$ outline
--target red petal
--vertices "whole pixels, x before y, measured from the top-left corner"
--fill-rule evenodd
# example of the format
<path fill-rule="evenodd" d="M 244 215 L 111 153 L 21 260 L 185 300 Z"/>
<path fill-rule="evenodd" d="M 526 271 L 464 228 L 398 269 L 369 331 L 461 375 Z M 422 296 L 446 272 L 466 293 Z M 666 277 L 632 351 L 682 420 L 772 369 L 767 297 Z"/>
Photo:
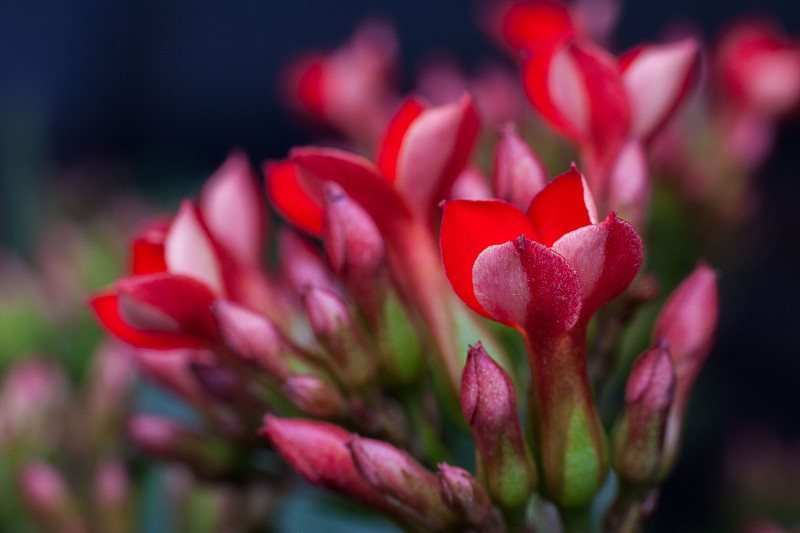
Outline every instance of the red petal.
<path fill-rule="evenodd" d="M 311 114 L 319 118 L 325 118 L 324 79 L 324 73 L 323 60 L 316 60 L 308 63 L 305 69 L 299 77 L 297 84 L 298 98 Z"/>
<path fill-rule="evenodd" d="M 604 50 L 596 46 L 571 44 L 571 52 L 584 78 L 585 88 L 590 107 L 591 121 L 590 141 L 597 157 L 601 160 L 614 157 L 620 148 L 630 129 L 631 113 L 627 91 L 614 58 Z"/>
<path fill-rule="evenodd" d="M 138 347 L 158 349 L 170 349 L 188 347 L 200 347 L 203 343 L 195 337 L 178 333 L 153 333 L 143 332 L 133 328 L 121 319 L 118 307 L 118 296 L 115 289 L 99 292 L 90 299 L 89 304 L 101 326 L 109 332 L 122 340 Z"/>
<path fill-rule="evenodd" d="M 389 123 L 378 151 L 377 164 L 386 179 L 393 183 L 397 176 L 397 162 L 402 143 L 407 131 L 411 125 L 425 109 L 425 105 L 416 98 L 408 98 Z"/>
<path fill-rule="evenodd" d="M 652 138 L 674 113 L 687 94 L 699 66 L 699 44 L 693 37 L 679 42 L 661 45 L 642 46 L 620 58 L 620 66 L 632 109 L 632 133 L 641 139 L 646 141 Z"/>
<path fill-rule="evenodd" d="M 266 215 L 262 197 L 248 159 L 243 151 L 234 151 L 208 181 L 203 188 L 199 203 L 203 218 L 216 242 L 223 246 L 240 264 L 260 265 L 263 257 L 263 249 L 266 231 Z"/>
<path fill-rule="evenodd" d="M 218 329 L 210 308 L 217 296 L 204 284 L 190 277 L 165 273 L 159 273 L 142 276 L 134 276 L 116 281 L 117 307 L 120 318 L 130 326 L 141 331 L 174 333 L 170 330 L 198 338 L 214 340 L 218 338 Z"/>
<path fill-rule="evenodd" d="M 575 36 L 575 29 L 567 9 L 562 3 L 548 0 L 535 0 L 514 3 L 502 16 L 501 31 L 503 37 L 511 47 L 517 50 L 537 50 L 546 49 L 568 40 Z"/>
<path fill-rule="evenodd" d="M 511 203 L 521 209 L 527 209 L 535 195 L 546 186 L 548 179 L 548 174 L 542 163 L 527 144 L 522 140 L 514 123 L 510 122 L 503 127 L 496 149 L 493 185 L 496 196 Z"/>
<path fill-rule="evenodd" d="M 164 242 L 171 223 L 171 219 L 168 218 L 164 219 L 155 219 L 147 222 L 145 226 L 133 241 L 131 253 L 131 272 L 135 275 L 166 271 L 167 267 L 164 256 Z"/>
<path fill-rule="evenodd" d="M 580 315 L 581 305 L 580 281 L 575 271 L 564 258 L 540 243 L 520 235 L 516 240 L 486 248 L 475 261 L 472 274 L 476 299 L 489 316 L 495 320 L 530 331 L 536 331 L 537 342 L 558 337 L 574 326 Z"/>
<path fill-rule="evenodd" d="M 547 246 L 552 246 L 554 242 L 570 231 L 595 223 L 597 218 L 594 202 L 585 180 L 574 164 L 569 171 L 557 177 L 534 198 L 528 209 L 528 216 L 533 226 L 537 231 L 537 240 Z"/>
<path fill-rule="evenodd" d="M 460 101 L 428 109 L 423 112 L 408 129 L 397 156 L 397 177 L 395 185 L 410 206 L 423 220 L 427 220 L 432 210 L 444 199 L 469 158 L 476 140 L 479 128 L 479 121 L 472 98 L 466 94 Z"/>
<path fill-rule="evenodd" d="M 322 198 L 311 194 L 304 186 L 300 178 L 297 165 L 292 161 L 287 160 L 278 162 L 265 162 L 263 169 L 266 179 L 267 194 L 273 206 L 284 218 L 300 229 L 316 236 L 321 235 L 323 214 L 322 205 Z"/>
<path fill-rule="evenodd" d="M 403 231 L 403 226 L 407 225 L 411 213 L 402 197 L 397 192 L 383 177 L 375 164 L 360 156 L 342 150 L 327 148 L 306 147 L 293 149 L 290 155 L 291 160 L 304 170 L 321 181 L 332 181 L 340 185 L 347 195 L 362 207 L 370 216 L 381 231 L 387 241 L 394 235 Z M 320 208 L 320 221 L 323 216 Z"/>
<path fill-rule="evenodd" d="M 553 244 L 552 249 L 562 255 L 576 271 L 580 280 L 583 300 L 582 319 L 585 323 L 599 307 L 619 295 L 631 282 L 641 267 L 643 259 L 643 242 L 633 226 L 617 217 L 613 212 L 601 223 L 580 228 L 565 235 Z"/>
<path fill-rule="evenodd" d="M 628 133 L 630 125 L 630 107 L 626 90 L 616 62 L 606 51 L 589 44 L 578 44 L 574 42 L 545 54 L 536 54 L 524 65 L 523 82 L 526 93 L 531 103 L 553 127 L 570 140 L 592 150 L 596 159 L 604 162 L 614 156 Z"/>
<path fill-rule="evenodd" d="M 456 293 L 470 308 L 489 318 L 494 318 L 482 306 L 476 297 L 473 285 L 473 267 L 478 257 L 487 247 L 507 242 L 523 234 L 532 238 L 536 236 L 536 232 L 522 211 L 511 205 L 499 200 L 473 201 L 458 200 L 445 203 L 440 236 L 440 243 L 445 271 Z"/>

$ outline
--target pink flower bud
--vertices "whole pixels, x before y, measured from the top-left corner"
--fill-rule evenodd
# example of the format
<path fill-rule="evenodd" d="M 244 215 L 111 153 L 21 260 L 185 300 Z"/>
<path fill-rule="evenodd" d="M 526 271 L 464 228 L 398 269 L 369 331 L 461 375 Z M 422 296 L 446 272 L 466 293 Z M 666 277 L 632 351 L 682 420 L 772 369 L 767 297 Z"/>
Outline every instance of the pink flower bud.
<path fill-rule="evenodd" d="M 627 482 L 633 483 L 654 482 L 662 459 L 664 441 L 667 419 L 673 399 L 675 383 L 675 374 L 668 350 L 663 346 L 658 346 L 643 354 L 635 363 L 627 383 L 623 418 L 615 430 L 613 442 L 614 466 L 618 475 Z"/>
<path fill-rule="evenodd" d="M 62 406 L 66 404 L 69 392 L 66 378 L 59 366 L 48 360 L 41 358 L 27 358 L 14 363 L 7 369 L 0 387 L 0 448 L 8 445 L 19 439 L 24 439 L 31 444 L 49 446 L 56 438 L 54 421 L 62 416 Z"/>
<path fill-rule="evenodd" d="M 719 311 L 717 281 L 715 272 L 702 262 L 695 269 L 690 276 L 685 279 L 671 295 L 660 312 L 654 328 L 653 338 L 656 343 L 666 343 L 675 367 L 677 382 L 676 396 L 679 404 L 683 405 L 693 383 L 711 349 L 717 324 Z"/>
<path fill-rule="evenodd" d="M 274 324 L 267 318 L 235 303 L 225 300 L 217 300 L 212 310 L 217 319 L 221 333 L 222 341 L 226 347 L 245 360 L 257 365 L 279 381 L 283 381 L 289 373 L 283 357 L 288 348 L 284 337 Z"/>
<path fill-rule="evenodd" d="M 449 531 L 457 520 L 452 512 L 443 502 L 439 493 L 439 483 L 437 477 L 404 452 L 385 442 L 362 438 L 354 435 L 348 443 L 354 463 L 362 476 L 368 484 L 397 505 L 397 512 L 405 521 L 410 522 L 427 531 Z"/>
<path fill-rule="evenodd" d="M 442 463 L 437 466 L 441 498 L 448 507 L 467 524 L 476 528 L 481 528 L 490 520 L 492 511 L 492 501 L 483 486 L 468 472 L 461 468 Z"/>
<path fill-rule="evenodd" d="M 718 292 L 716 275 L 710 267 L 702 263 L 695 268 L 691 275 L 682 282 L 669 298 L 657 318 L 653 336 L 656 343 L 664 343 L 669 350 L 676 376 L 674 399 L 674 403 L 668 419 L 666 431 L 665 458 L 661 467 L 661 475 L 665 475 L 672 468 L 677 456 L 682 430 L 683 417 L 688 401 L 692 386 L 711 348 L 718 320 Z"/>
<path fill-rule="evenodd" d="M 345 407 L 344 400 L 336 387 L 314 376 L 301 375 L 289 377 L 283 386 L 283 390 L 286 395 L 296 406 L 309 415 L 322 418 L 331 418 L 341 414 Z"/>
<path fill-rule="evenodd" d="M 512 122 L 508 122 L 502 129 L 497 145 L 494 163 L 493 189 L 496 197 L 505 200 L 523 210 L 527 209 L 536 194 L 546 186 L 549 178 L 547 171 L 542 163 L 533 151 L 520 137 L 516 125 Z"/>
<path fill-rule="evenodd" d="M 50 533 L 88 533 L 88 528 L 78 512 L 69 489 L 61 473 L 50 465 L 43 463 L 37 462 L 23 466 L 19 474 L 18 480 L 21 498 L 27 507 L 31 510 L 31 514 L 43 532 Z"/>
<path fill-rule="evenodd" d="M 333 183 L 328 183 L 325 189 L 323 228 L 323 240 L 328 261 L 334 272 L 345 277 L 364 275 L 373 275 L 384 258 L 383 239 L 373 221 L 362 208 L 345 194 L 341 187 Z"/>
<path fill-rule="evenodd" d="M 516 394 L 511 380 L 502 368 L 494 362 L 480 343 L 470 348 L 462 379 L 461 390 L 461 404 L 463 413 L 471 429 L 478 453 L 478 471 L 494 501 L 504 507 L 513 508 L 525 504 L 536 483 L 536 474 L 522 435 L 517 406 Z"/>
<path fill-rule="evenodd" d="M 280 455 L 309 482 L 318 487 L 342 493 L 369 505 L 383 510 L 390 508 L 381 493 L 366 481 L 358 472 L 347 444 L 351 437 L 350 433 L 338 426 L 325 422 L 297 419 L 281 419 L 268 414 L 259 433 L 270 439 Z"/>
<path fill-rule="evenodd" d="M 281 270 L 292 290 L 297 294 L 301 294 L 308 286 L 320 287 L 335 291 L 335 284 L 322 260 L 318 251 L 308 241 L 292 231 L 284 229 L 279 235 L 279 243 Z"/>

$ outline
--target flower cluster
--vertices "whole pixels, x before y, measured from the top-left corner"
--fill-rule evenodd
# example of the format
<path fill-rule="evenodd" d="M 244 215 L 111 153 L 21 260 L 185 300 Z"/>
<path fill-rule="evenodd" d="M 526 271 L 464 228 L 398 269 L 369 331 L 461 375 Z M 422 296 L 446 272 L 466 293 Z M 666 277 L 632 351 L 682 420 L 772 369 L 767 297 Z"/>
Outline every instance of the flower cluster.
<path fill-rule="evenodd" d="M 340 136 L 339 148 L 310 146 L 293 149 L 286 159 L 263 163 L 264 186 L 244 154 L 235 151 L 205 185 L 197 201 L 185 200 L 176 214 L 149 222 L 132 241 L 130 273 L 90 300 L 98 321 L 111 333 L 135 347 L 141 372 L 181 397 L 206 418 L 205 428 L 182 427 L 179 422 L 141 416 L 131 421 L 133 439 L 161 456 L 183 461 L 205 476 L 218 479 L 263 475 L 254 464 L 266 447 L 314 485 L 348 496 L 412 531 L 582 531 L 601 526 L 611 532 L 643 529 L 653 511 L 660 486 L 676 462 L 690 391 L 712 344 L 718 313 L 716 273 L 702 261 L 669 296 L 652 325 L 631 324 L 639 309 L 657 299 L 656 275 L 643 271 L 653 163 L 667 150 L 685 150 L 669 130 L 699 77 L 701 45 L 696 38 L 638 47 L 618 58 L 602 47 L 614 9 L 592 14 L 592 1 L 567 5 L 548 0 L 493 4 L 486 29 L 520 60 L 521 87 L 494 69 L 474 80 L 455 72 L 427 74 L 421 86 L 430 95 L 400 98 L 390 84 L 397 44 L 387 27 L 369 24 L 338 50 L 301 59 L 288 69 L 284 85 L 293 108 Z M 793 64 L 797 49 L 747 34 L 732 37 L 719 53 L 728 115 L 769 123 L 792 106 L 800 90 L 782 78 L 779 104 L 768 86 L 749 83 L 753 68 L 771 78 L 773 62 Z M 566 142 L 558 150 L 568 154 L 554 180 L 526 140 L 542 130 L 516 105 L 523 93 L 543 121 Z M 619 356 L 620 337 L 636 328 L 649 338 L 636 361 Z M 452 446 L 453 434 L 468 432 L 473 438 L 475 462 L 461 463 Z M 608 408 L 617 376 L 627 375 L 623 406 Z M 271 240 L 266 199 L 286 222 Z M 604 486 L 611 504 L 589 514 Z M 451 99 L 453 85 L 469 90 Z"/>

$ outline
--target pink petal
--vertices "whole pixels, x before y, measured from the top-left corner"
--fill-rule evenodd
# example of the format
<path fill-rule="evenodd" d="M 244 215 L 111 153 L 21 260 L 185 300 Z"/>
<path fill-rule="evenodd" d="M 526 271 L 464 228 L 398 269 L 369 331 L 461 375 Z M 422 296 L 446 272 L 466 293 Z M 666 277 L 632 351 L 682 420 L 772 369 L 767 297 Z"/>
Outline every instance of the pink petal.
<path fill-rule="evenodd" d="M 632 120 L 631 129 L 633 134 L 643 140 L 650 140 L 675 112 L 687 94 L 698 69 L 699 61 L 699 44 L 693 37 L 678 42 L 668 44 L 644 46 L 624 56 L 620 61 L 623 79 L 630 100 L 632 111 Z"/>
<path fill-rule="evenodd" d="M 630 222 L 637 228 L 643 228 L 649 207 L 651 188 L 651 180 L 644 149 L 640 141 L 630 140 L 621 150 L 617 161 L 608 176 L 607 193 L 607 207 L 618 212 L 622 218 Z"/>
<path fill-rule="evenodd" d="M 306 183 L 302 180 L 296 164 L 292 161 L 264 162 L 263 169 L 266 179 L 267 194 L 272 204 L 281 216 L 300 229 L 316 236 L 320 235 L 322 230 L 322 197 L 309 189 Z"/>
<path fill-rule="evenodd" d="M 505 200 L 523 210 L 527 209 L 535 195 L 545 187 L 549 178 L 547 171 L 541 161 L 526 143 L 520 137 L 516 126 L 513 122 L 509 122 L 502 128 L 500 138 L 497 144 L 494 165 L 494 176 L 493 183 L 495 195 L 499 198 Z"/>
<path fill-rule="evenodd" d="M 448 199 L 453 200 L 483 200 L 493 198 L 487 179 L 477 167 L 469 166 L 463 170 L 453 184 L 448 195 Z"/>
<path fill-rule="evenodd" d="M 504 243 L 517 237 L 522 233 L 535 238 L 536 233 L 524 213 L 510 204 L 497 200 L 475 201 L 458 200 L 458 201 L 445 202 L 440 235 L 440 243 L 445 271 L 456 293 L 470 308 L 489 318 L 493 318 L 481 305 L 476 298 L 473 286 L 473 265 L 480 254 L 489 246 Z"/>
<path fill-rule="evenodd" d="M 566 332 L 575 325 L 581 311 L 581 290 L 580 281 L 575 271 L 566 260 L 542 244 L 520 235 L 518 239 L 486 248 L 475 261 L 472 273 L 475 297 L 487 315 L 495 320 L 530 331 L 536 331 L 538 336 L 545 339 L 553 339 Z"/>
<path fill-rule="evenodd" d="M 416 211 L 422 220 L 427 220 L 431 212 L 439 202 L 445 198 L 455 180 L 463 169 L 468 160 L 476 140 L 479 128 L 479 121 L 472 98 L 466 94 L 459 102 L 427 109 L 410 125 L 403 139 L 397 159 L 397 175 L 395 186 L 405 198 L 412 209 Z"/>
<path fill-rule="evenodd" d="M 262 261 L 267 219 L 261 194 L 247 157 L 242 151 L 234 151 L 204 186 L 199 203 L 203 218 L 215 240 L 225 247 L 238 263 L 250 265 L 260 265 Z"/>
<path fill-rule="evenodd" d="M 618 218 L 615 213 L 611 213 L 602 223 L 586 226 L 566 234 L 552 245 L 552 249 L 565 258 L 577 273 L 580 283 L 583 305 L 581 312 L 582 321 L 587 322 L 598 308 L 618 295 L 628 286 L 640 269 L 643 259 L 643 244 L 641 238 L 631 224 Z"/>
<path fill-rule="evenodd" d="M 528 216 L 533 226 L 537 231 L 537 240 L 547 246 L 551 246 L 557 240 L 567 233 L 574 230 L 597 222 L 597 214 L 593 198 L 586 182 L 582 175 L 573 164 L 569 171 L 557 177 L 535 196 L 528 209 Z"/>
<path fill-rule="evenodd" d="M 165 260 L 170 273 L 188 276 L 202 282 L 218 294 L 224 294 L 224 284 L 219 256 L 211 239 L 207 229 L 199 217 L 198 211 L 189 200 L 183 202 L 165 238 L 164 250 Z"/>

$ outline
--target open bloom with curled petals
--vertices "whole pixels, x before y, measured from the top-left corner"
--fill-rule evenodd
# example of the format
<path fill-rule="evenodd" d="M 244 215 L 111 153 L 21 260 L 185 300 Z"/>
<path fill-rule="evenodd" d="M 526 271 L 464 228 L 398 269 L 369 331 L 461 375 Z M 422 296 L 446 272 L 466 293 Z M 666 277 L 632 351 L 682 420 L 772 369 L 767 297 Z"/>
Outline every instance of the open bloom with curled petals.
<path fill-rule="evenodd" d="M 163 349 L 202 346 L 219 339 L 210 307 L 218 298 L 226 298 L 268 313 L 270 309 L 261 309 L 276 299 L 267 297 L 271 288 L 259 268 L 266 235 L 266 215 L 247 156 L 235 151 L 204 188 L 198 207 L 187 199 L 173 219 L 154 221 L 147 225 L 132 242 L 132 275 L 116 282 L 113 286 L 94 295 L 89 303 L 98 319 L 107 329 L 123 340 L 138 346 Z"/>
<path fill-rule="evenodd" d="M 441 236 L 442 256 L 446 272 L 457 294 L 475 311 L 491 319 L 525 330 L 535 330 L 538 336 L 557 336 L 580 324 L 585 325 L 597 309 L 625 289 L 639 270 L 643 257 L 642 240 L 632 226 L 612 213 L 599 223 L 592 196 L 581 173 L 573 166 L 570 171 L 559 176 L 535 196 L 526 213 L 511 204 L 498 200 L 445 202 Z"/>

